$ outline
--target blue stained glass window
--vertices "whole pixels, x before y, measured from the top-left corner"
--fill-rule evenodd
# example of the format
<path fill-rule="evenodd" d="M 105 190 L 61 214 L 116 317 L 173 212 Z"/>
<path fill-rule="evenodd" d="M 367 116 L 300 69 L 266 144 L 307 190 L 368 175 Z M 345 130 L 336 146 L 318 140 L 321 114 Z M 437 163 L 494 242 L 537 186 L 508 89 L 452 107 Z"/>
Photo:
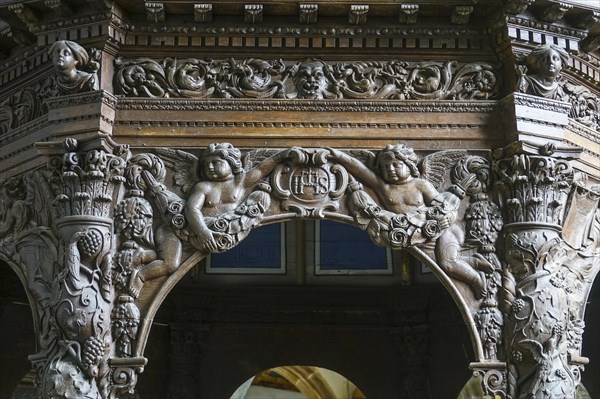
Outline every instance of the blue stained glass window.
<path fill-rule="evenodd" d="M 218 254 L 212 254 L 209 262 L 211 271 L 216 272 L 227 272 L 233 269 L 245 269 L 250 272 L 257 269 L 266 269 L 279 270 L 282 266 L 282 244 L 281 240 L 282 236 L 282 224 L 278 223 L 260 227 L 253 230 L 239 245 L 226 252 Z"/>
<path fill-rule="evenodd" d="M 366 232 L 356 227 L 336 222 L 328 221 L 319 221 L 319 226 L 317 262 L 321 271 L 327 271 L 342 270 L 351 271 L 384 271 L 389 268 L 388 259 L 388 252 L 386 248 L 380 247 L 373 243 Z"/>

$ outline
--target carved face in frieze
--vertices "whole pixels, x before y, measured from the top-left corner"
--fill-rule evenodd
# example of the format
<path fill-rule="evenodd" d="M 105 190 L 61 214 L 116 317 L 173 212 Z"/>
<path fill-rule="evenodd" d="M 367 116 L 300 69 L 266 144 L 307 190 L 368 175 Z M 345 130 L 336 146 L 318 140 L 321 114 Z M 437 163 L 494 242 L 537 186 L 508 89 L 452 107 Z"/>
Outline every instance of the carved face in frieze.
<path fill-rule="evenodd" d="M 326 69 L 327 67 L 322 61 L 314 61 L 305 62 L 301 64 L 298 71 L 294 76 L 294 83 L 298 92 L 298 98 L 313 99 L 322 99 L 326 98 L 328 93 L 327 89 L 329 85 L 329 81 L 326 75 Z"/>

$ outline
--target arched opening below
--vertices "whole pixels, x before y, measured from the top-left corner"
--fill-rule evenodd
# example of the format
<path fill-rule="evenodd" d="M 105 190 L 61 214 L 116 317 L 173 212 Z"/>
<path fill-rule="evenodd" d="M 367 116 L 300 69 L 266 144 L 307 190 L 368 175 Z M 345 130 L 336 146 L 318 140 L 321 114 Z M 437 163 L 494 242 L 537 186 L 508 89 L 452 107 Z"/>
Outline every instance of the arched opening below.
<path fill-rule="evenodd" d="M 0 398 L 10 398 L 20 386 L 21 382 L 31 369 L 31 365 L 27 356 L 35 353 L 35 335 L 30 304 L 25 290 L 19 277 L 7 263 L 0 261 L 0 371 Z"/>
<path fill-rule="evenodd" d="M 345 377 L 335 371 L 314 366 L 282 366 L 262 371 L 248 380 L 235 391 L 230 399 L 262 399 L 267 398 L 280 399 L 367 399 L 362 391 L 353 383 Z"/>

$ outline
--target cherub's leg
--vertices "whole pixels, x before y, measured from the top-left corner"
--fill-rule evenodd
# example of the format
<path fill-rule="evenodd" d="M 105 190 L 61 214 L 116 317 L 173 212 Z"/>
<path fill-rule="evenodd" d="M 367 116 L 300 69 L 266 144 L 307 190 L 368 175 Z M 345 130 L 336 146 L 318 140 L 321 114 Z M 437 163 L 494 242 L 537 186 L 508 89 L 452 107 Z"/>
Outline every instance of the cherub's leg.
<path fill-rule="evenodd" d="M 158 278 L 170 274 L 176 270 L 180 263 L 182 255 L 182 246 L 180 240 L 168 226 L 164 225 L 158 228 L 155 237 L 155 241 L 157 244 L 157 259 L 146 265 L 137 272 L 132 273 L 130 280 L 130 292 L 132 296 L 137 297 L 146 281 Z"/>
<path fill-rule="evenodd" d="M 458 226 L 454 225 L 444 231 L 437 241 L 435 251 L 437 261 L 441 268 L 451 277 L 466 283 L 471 287 L 477 297 L 481 297 L 485 295 L 485 281 L 484 274 L 476 270 L 462 258 L 461 251 L 461 246 L 463 234 Z"/>

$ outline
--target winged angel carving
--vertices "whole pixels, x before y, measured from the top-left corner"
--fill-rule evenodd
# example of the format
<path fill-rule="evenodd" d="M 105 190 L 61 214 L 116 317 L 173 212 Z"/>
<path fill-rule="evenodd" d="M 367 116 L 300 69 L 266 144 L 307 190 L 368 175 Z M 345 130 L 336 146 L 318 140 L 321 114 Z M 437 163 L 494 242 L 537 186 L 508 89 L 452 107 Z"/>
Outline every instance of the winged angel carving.
<path fill-rule="evenodd" d="M 184 151 L 162 148 L 156 150 L 160 157 L 154 154 L 138 154 L 131 159 L 126 173 L 130 190 L 129 198 L 123 201 L 117 211 L 117 216 L 121 221 L 119 229 L 130 243 L 131 250 L 122 252 L 130 258 L 133 265 L 129 283 L 129 293 L 137 298 L 145 281 L 164 276 L 173 272 L 180 265 L 183 241 L 206 253 L 223 252 L 238 244 L 262 219 L 270 204 L 270 186 L 261 180 L 272 172 L 274 168 L 290 155 L 293 149 L 278 152 L 245 169 L 242 162 L 241 151 L 228 143 L 214 143 L 209 145 L 200 158 Z M 174 185 L 179 188 L 187 200 L 168 190 L 163 183 L 166 173 L 165 164 L 173 170 Z M 162 220 L 154 235 L 152 228 L 154 209 Z M 157 251 L 140 249 L 143 247 L 155 247 Z M 133 221 L 127 214 L 135 214 L 137 219 Z M 151 205 L 145 198 L 151 199 Z"/>
<path fill-rule="evenodd" d="M 481 183 L 478 177 L 476 168 L 464 168 L 459 165 L 453 169 L 453 177 L 454 185 L 446 191 L 439 192 L 446 171 L 460 160 L 464 160 L 467 155 L 465 151 L 441 151 L 426 156 L 421 163 L 422 173 L 418 166 L 418 158 L 413 149 L 401 144 L 387 145 L 377 156 L 367 157 L 374 160 L 372 167 L 345 153 L 334 149 L 330 149 L 332 159 L 343 165 L 359 181 L 350 184 L 351 190 L 351 209 L 356 221 L 366 229 L 375 243 L 379 245 L 400 248 L 436 241 L 435 250 L 438 263 L 448 275 L 469 285 L 478 297 L 485 295 L 486 285 L 485 273 L 491 273 L 495 268 L 486 258 L 479 254 L 469 257 L 461 256 L 461 248 L 465 240 L 465 232 L 455 223 L 461 200 L 469 191 L 478 190 Z M 377 195 L 377 202 L 363 189 L 362 183 Z"/>

